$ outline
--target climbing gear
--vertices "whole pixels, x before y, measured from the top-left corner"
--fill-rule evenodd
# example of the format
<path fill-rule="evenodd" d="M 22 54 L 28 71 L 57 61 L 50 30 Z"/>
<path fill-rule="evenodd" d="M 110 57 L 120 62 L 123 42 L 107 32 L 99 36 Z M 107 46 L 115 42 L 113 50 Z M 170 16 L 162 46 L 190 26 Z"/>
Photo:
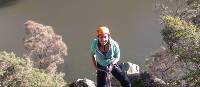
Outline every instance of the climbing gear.
<path fill-rule="evenodd" d="M 96 31 L 96 35 L 97 37 L 102 34 L 109 34 L 110 36 L 110 32 L 108 27 L 104 26 L 99 26 L 101 27 L 98 27 Z"/>

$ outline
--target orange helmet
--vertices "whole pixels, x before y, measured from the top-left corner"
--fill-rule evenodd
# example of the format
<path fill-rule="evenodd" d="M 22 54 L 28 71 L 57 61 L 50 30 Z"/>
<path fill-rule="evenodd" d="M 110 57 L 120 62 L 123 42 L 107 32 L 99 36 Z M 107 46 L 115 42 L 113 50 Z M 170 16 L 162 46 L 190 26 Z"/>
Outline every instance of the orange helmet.
<path fill-rule="evenodd" d="M 105 26 L 102 26 L 98 27 L 96 31 L 96 35 L 97 37 L 102 34 L 109 34 L 110 36 L 109 28 Z"/>

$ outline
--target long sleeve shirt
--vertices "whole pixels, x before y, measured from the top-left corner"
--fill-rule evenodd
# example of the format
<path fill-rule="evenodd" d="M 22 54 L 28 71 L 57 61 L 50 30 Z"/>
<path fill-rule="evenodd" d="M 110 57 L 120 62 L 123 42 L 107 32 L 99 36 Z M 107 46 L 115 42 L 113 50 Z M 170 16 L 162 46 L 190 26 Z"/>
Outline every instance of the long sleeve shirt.
<path fill-rule="evenodd" d="M 104 53 L 99 49 L 98 44 L 98 39 L 95 38 L 92 42 L 91 44 L 90 51 L 91 55 L 96 55 L 96 62 L 101 65 L 104 66 L 106 66 L 112 63 L 113 60 L 115 59 L 119 60 L 120 58 L 120 49 L 118 43 L 111 38 L 110 37 L 109 42 L 110 48 L 108 52 Z"/>

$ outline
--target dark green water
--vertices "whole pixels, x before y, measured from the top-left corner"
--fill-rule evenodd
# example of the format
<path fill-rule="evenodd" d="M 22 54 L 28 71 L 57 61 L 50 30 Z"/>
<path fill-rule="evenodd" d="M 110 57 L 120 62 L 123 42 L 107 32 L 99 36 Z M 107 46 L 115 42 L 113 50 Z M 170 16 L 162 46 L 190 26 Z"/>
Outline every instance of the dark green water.
<path fill-rule="evenodd" d="M 54 29 L 56 33 L 62 35 L 69 49 L 69 54 L 65 59 L 65 64 L 62 65 L 62 69 L 66 74 L 66 79 L 72 81 L 78 78 L 83 78 L 85 77 L 94 80 L 95 76 L 95 71 L 91 63 L 91 59 L 89 55 L 89 47 L 91 40 L 95 37 L 95 33 L 96 27 L 100 25 L 105 25 L 111 28 L 112 37 L 120 44 L 121 52 L 121 61 L 130 61 L 137 64 L 141 66 L 144 65 L 145 59 L 154 51 L 159 48 L 161 44 L 160 27 L 155 14 L 153 10 L 153 0 L 20 0 L 15 3 L 11 5 L 0 8 L 0 49 L 5 50 L 9 52 L 13 51 L 14 52 L 21 56 L 23 51 L 23 40 L 25 33 L 23 24 L 28 20 L 32 20 L 46 25 L 51 25 Z"/>

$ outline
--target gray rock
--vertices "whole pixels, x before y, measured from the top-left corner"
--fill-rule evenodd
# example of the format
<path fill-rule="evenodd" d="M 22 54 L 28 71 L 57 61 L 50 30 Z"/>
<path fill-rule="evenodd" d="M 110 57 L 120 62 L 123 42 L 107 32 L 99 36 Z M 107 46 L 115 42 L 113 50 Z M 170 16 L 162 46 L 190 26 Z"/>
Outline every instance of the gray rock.
<path fill-rule="evenodd" d="M 123 69 L 121 70 L 124 70 L 128 75 L 133 74 L 138 74 L 140 72 L 139 69 L 139 65 L 131 63 L 132 62 L 125 62 L 118 65 Z"/>
<path fill-rule="evenodd" d="M 139 68 L 139 66 L 130 62 L 127 62 L 119 64 L 119 67 L 125 72 L 126 72 L 132 84 L 132 87 L 176 87 L 178 86 L 173 86 L 166 83 L 161 79 L 157 78 L 151 74 L 150 74 L 147 72 L 141 71 L 140 73 Z M 96 87 L 94 82 L 86 78 L 84 79 L 79 79 L 75 82 L 70 85 L 70 87 Z M 122 87 L 118 80 L 112 76 L 111 77 L 111 83 L 112 87 Z"/>
<path fill-rule="evenodd" d="M 70 87 L 96 87 L 94 82 L 93 81 L 86 78 L 82 79 L 79 79 L 75 82 L 71 84 L 70 83 Z"/>

